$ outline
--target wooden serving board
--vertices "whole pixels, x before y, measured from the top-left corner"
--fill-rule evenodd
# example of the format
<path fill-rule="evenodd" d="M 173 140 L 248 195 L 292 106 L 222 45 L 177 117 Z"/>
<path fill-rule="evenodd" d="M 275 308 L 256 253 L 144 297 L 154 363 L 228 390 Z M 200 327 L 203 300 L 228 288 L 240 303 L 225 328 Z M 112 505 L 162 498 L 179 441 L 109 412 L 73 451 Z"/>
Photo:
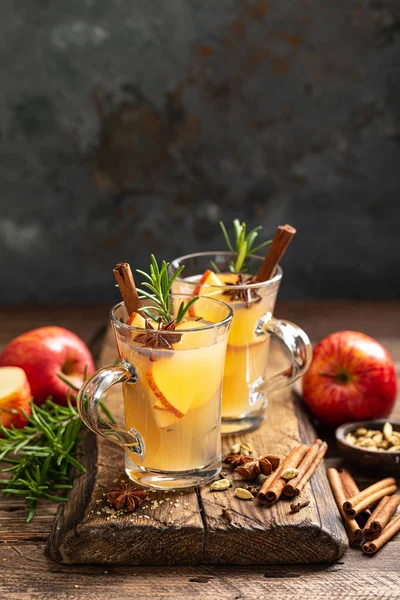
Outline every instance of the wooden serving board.
<path fill-rule="evenodd" d="M 289 501 L 281 500 L 269 509 L 255 501 L 243 501 L 233 495 L 233 489 L 223 492 L 211 492 L 208 485 L 196 490 L 174 493 L 154 492 L 136 513 L 115 514 L 106 502 L 106 493 L 120 481 L 127 481 L 124 469 L 123 450 L 113 443 L 89 433 L 84 442 L 84 463 L 88 472 L 75 479 L 68 503 L 60 506 L 47 544 L 46 555 L 61 563 L 156 564 L 160 565 L 205 563 L 242 565 L 331 562 L 342 556 L 347 547 L 347 539 L 322 464 L 317 470 L 300 497 L 310 499 L 310 505 L 295 515 L 290 512 Z M 240 441 L 249 441 L 258 455 L 272 453 L 284 456 L 301 441 L 311 443 L 317 436 L 294 391 L 286 389 L 270 394 L 266 421 L 257 431 L 244 435 L 223 437 L 223 455 L 228 454 L 233 443 Z M 116 357 L 116 351 L 113 337 L 110 331 L 106 337 L 99 366 L 114 364 Z M 107 404 L 116 416 L 121 418 L 123 414 L 122 391 L 116 386 L 108 395 Z M 232 516 L 230 523 L 222 513 L 222 508 L 228 508 Z"/>

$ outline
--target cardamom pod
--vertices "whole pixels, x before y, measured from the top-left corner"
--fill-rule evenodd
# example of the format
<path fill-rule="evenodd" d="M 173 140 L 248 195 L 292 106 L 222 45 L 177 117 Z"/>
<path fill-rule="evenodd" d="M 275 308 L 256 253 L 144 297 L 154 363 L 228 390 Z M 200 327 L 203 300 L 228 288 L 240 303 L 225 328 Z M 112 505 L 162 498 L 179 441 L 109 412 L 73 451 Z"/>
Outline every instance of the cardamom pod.
<path fill-rule="evenodd" d="M 234 495 L 244 500 L 252 500 L 255 498 L 254 497 L 249 490 L 242 488 L 236 488 L 234 492 Z"/>
<path fill-rule="evenodd" d="M 221 479 L 215 481 L 211 483 L 210 488 L 213 491 L 224 491 L 228 489 L 232 484 L 232 482 L 228 479 Z"/>
<path fill-rule="evenodd" d="M 354 433 L 355 436 L 358 437 L 362 437 L 366 435 L 367 433 L 367 429 L 362 427 L 359 427 Z"/>
<path fill-rule="evenodd" d="M 383 427 L 383 435 L 386 440 L 390 440 L 391 437 L 393 433 L 393 427 L 390 422 L 386 422 L 384 426 Z"/>
<path fill-rule="evenodd" d="M 371 438 L 376 445 L 378 445 L 382 442 L 383 438 L 383 436 L 381 432 L 379 432 L 376 434 Z"/>
<path fill-rule="evenodd" d="M 240 449 L 241 453 L 245 456 L 250 456 L 252 453 L 253 455 L 253 450 L 252 445 L 246 442 L 244 442 L 240 444 Z"/>
<path fill-rule="evenodd" d="M 240 451 L 241 447 L 240 443 L 236 443 L 232 445 L 231 450 L 231 454 L 240 454 Z"/>
<path fill-rule="evenodd" d="M 299 473 L 298 469 L 294 468 L 287 468 L 282 472 L 280 476 L 284 479 L 286 480 L 290 480 L 296 477 Z"/>

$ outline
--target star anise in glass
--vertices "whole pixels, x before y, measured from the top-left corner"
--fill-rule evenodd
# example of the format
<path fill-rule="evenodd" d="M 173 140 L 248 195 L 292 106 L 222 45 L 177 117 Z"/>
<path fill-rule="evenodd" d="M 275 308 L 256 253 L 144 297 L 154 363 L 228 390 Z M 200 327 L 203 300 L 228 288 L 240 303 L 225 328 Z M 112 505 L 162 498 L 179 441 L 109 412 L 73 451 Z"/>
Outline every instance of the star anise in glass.
<path fill-rule="evenodd" d="M 233 289 L 224 291 L 223 294 L 229 296 L 229 301 L 241 301 L 245 303 L 247 308 L 252 303 L 261 301 L 261 297 L 256 289 L 244 287 L 249 284 L 257 282 L 254 277 L 249 278 L 244 281 L 242 274 L 238 274 L 237 280 L 232 283 L 228 283 L 225 285 L 232 286 L 244 286 L 241 288 L 237 288 L 233 287 Z"/>
<path fill-rule="evenodd" d="M 175 329 L 176 325 L 175 319 L 165 324 L 160 321 L 156 330 L 150 322 L 150 321 L 146 319 L 146 333 L 139 334 L 135 337 L 135 341 L 148 347 L 155 348 L 173 349 L 172 345 L 180 341 L 182 334 L 180 333 L 172 333 Z M 165 331 L 171 331 L 170 334 L 160 333 Z"/>
<path fill-rule="evenodd" d="M 138 508 L 147 497 L 147 492 L 141 488 L 135 487 L 125 483 L 121 483 L 119 487 L 108 492 L 107 498 L 112 507 L 118 510 L 124 509 L 128 512 L 133 512 Z"/>

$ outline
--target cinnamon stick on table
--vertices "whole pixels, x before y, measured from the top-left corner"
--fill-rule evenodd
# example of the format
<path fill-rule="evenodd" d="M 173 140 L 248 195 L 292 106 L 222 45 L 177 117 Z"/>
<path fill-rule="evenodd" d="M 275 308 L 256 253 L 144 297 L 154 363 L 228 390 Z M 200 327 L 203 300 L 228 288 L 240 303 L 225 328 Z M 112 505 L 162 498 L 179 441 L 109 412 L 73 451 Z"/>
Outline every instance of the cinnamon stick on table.
<path fill-rule="evenodd" d="M 367 522 L 363 531 L 363 537 L 367 540 L 371 540 L 380 536 L 382 532 L 396 511 L 400 503 L 400 496 L 394 495 L 390 497 L 386 496 L 380 501 Z"/>
<path fill-rule="evenodd" d="M 327 472 L 329 482 L 339 510 L 351 546 L 356 546 L 360 545 L 362 538 L 362 532 L 360 527 L 356 520 L 348 516 L 343 509 L 343 505 L 346 499 L 346 497 L 343 482 L 337 469 L 329 468 Z"/>
<path fill-rule="evenodd" d="M 277 227 L 276 231 L 268 252 L 260 269 L 256 277 L 257 282 L 261 282 L 266 281 L 271 278 L 277 266 L 284 254 L 289 244 L 296 233 L 296 228 L 286 224 Z"/>
<path fill-rule="evenodd" d="M 353 518 L 366 508 L 386 495 L 393 495 L 397 490 L 395 478 L 386 478 L 368 487 L 343 503 L 343 508 L 346 513 Z"/>
<path fill-rule="evenodd" d="M 308 445 L 302 444 L 291 450 L 291 451 L 281 465 L 269 478 L 265 480 L 257 496 L 258 501 L 262 504 L 272 505 L 278 500 L 281 495 L 286 484 L 286 480 L 281 478 L 280 475 L 283 471 L 289 468 L 297 468 L 302 459 L 309 449 Z"/>
<path fill-rule="evenodd" d="M 285 496 L 291 497 L 298 496 L 322 459 L 327 449 L 327 444 L 320 439 L 316 439 L 300 463 L 298 467 L 299 474 L 293 479 L 288 481 L 284 487 L 283 492 Z"/>
<path fill-rule="evenodd" d="M 135 284 L 132 272 L 129 263 L 118 263 L 113 270 L 114 275 L 127 311 L 129 316 L 134 312 L 139 312 L 141 308 L 141 304 Z"/>
<path fill-rule="evenodd" d="M 340 478 L 342 482 L 343 487 L 346 499 L 348 499 L 360 493 L 360 489 L 352 476 L 349 471 L 343 468 L 339 468 L 338 470 Z M 357 521 L 362 528 L 368 520 L 371 515 L 371 511 L 367 508 L 366 508 L 357 515 Z"/>
<path fill-rule="evenodd" d="M 388 541 L 397 533 L 400 531 L 400 513 L 384 528 L 380 536 L 374 540 L 366 541 L 362 546 L 362 550 L 365 554 L 369 555 L 373 554 L 377 551 Z"/>

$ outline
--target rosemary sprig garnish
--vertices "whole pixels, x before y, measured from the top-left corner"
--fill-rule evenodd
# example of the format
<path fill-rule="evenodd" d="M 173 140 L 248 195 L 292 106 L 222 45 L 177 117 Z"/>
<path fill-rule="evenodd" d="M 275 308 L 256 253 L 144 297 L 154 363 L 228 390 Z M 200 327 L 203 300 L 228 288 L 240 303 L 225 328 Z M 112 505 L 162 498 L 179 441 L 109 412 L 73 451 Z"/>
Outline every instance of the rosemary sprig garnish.
<path fill-rule="evenodd" d="M 246 260 L 264 247 L 271 243 L 272 240 L 268 240 L 255 247 L 254 248 L 254 243 L 262 227 L 263 226 L 259 226 L 246 233 L 247 226 L 245 222 L 241 222 L 237 219 L 234 219 L 233 223 L 235 239 L 235 243 L 232 243 L 226 228 L 222 221 L 219 222 L 223 235 L 229 250 L 235 254 L 235 260 L 230 263 L 229 268 L 232 273 L 243 273 L 247 271 L 246 264 Z"/>
<path fill-rule="evenodd" d="M 17 430 L 15 427 L 5 428 L 2 423 L 0 410 L 0 462 L 10 465 L 2 469 L 2 473 L 9 473 L 9 479 L 0 479 L 3 494 L 24 496 L 28 510 L 27 522 L 31 521 L 35 513 L 39 500 L 43 498 L 55 502 L 66 502 L 67 498 L 57 495 L 57 490 L 67 490 L 73 488 L 68 482 L 69 471 L 72 466 L 82 473 L 87 471 L 77 458 L 79 454 L 77 448 L 80 439 L 79 434 L 82 424 L 79 414 L 70 399 L 76 397 L 71 392 L 67 398 L 67 406 L 61 406 L 52 402 L 50 398 L 40 407 L 31 402 L 31 413 L 29 417 L 24 413 L 29 423 L 23 428 Z M 101 403 L 101 410 L 112 422 L 116 422 L 106 407 Z M 59 377 L 74 390 L 79 391 L 68 379 L 60 375 Z"/>
<path fill-rule="evenodd" d="M 186 304 L 182 301 L 180 305 L 175 318 L 171 313 L 171 298 L 170 296 L 173 284 L 184 268 L 184 266 L 179 267 L 175 273 L 170 277 L 168 271 L 169 263 L 163 260 L 160 268 L 154 255 L 151 254 L 150 274 L 138 269 L 136 270 L 147 280 L 142 283 L 143 288 L 137 288 L 139 293 L 153 302 L 153 305 L 142 307 L 141 312 L 151 319 L 161 323 L 167 325 L 173 321 L 177 323 L 181 322 L 191 306 L 198 300 L 198 296 L 193 298 Z"/>

